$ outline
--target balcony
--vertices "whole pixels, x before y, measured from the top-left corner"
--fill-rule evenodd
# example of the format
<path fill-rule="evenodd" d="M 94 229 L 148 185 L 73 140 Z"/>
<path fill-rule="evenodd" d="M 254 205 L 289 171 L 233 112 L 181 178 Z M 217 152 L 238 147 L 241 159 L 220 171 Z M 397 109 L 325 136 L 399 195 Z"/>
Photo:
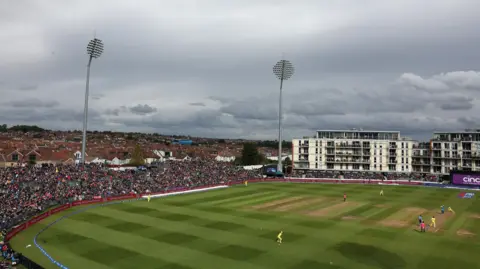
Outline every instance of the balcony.
<path fill-rule="evenodd" d="M 299 147 L 303 148 L 301 147 L 307 147 L 308 149 L 309 145 L 308 143 L 301 143 L 300 142 Z"/>
<path fill-rule="evenodd" d="M 431 156 L 427 153 L 422 153 L 414 152 L 412 156 L 415 157 L 429 157 Z"/>
<path fill-rule="evenodd" d="M 397 145 L 395 144 L 390 144 L 389 147 L 391 149 L 396 149 L 397 147 Z"/>
<path fill-rule="evenodd" d="M 333 161 L 328 161 L 326 162 L 343 163 L 348 163 L 365 164 L 370 163 L 369 161 L 358 159 L 336 159 Z"/>
<path fill-rule="evenodd" d="M 336 144 L 336 148 L 361 148 L 361 144 L 354 144 L 342 143 L 338 143 L 340 144 Z"/>

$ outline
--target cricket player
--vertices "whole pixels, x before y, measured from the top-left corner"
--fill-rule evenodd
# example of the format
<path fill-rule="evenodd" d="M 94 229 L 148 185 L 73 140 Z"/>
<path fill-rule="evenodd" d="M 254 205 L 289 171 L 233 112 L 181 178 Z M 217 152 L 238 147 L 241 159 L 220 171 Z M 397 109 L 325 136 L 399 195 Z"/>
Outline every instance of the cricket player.
<path fill-rule="evenodd" d="M 244 183 L 245 186 L 248 186 L 248 180 L 245 180 Z"/>
<path fill-rule="evenodd" d="M 346 202 L 347 196 L 345 192 L 343 196 L 344 202 Z"/>
<path fill-rule="evenodd" d="M 280 231 L 278 235 L 277 236 L 277 241 L 280 245 L 282 243 L 282 239 L 283 231 Z"/>
<path fill-rule="evenodd" d="M 425 232 L 426 230 L 425 223 L 422 221 L 421 225 L 420 223 L 421 232 Z"/>
<path fill-rule="evenodd" d="M 454 213 L 455 215 L 455 211 L 450 207 L 448 207 L 448 211 Z"/>
<path fill-rule="evenodd" d="M 384 196 L 383 188 L 382 190 L 381 188 L 380 195 L 380 196 Z"/>
<path fill-rule="evenodd" d="M 151 198 L 150 193 L 147 197 L 147 201 L 150 202 Z"/>
<path fill-rule="evenodd" d="M 436 228 L 436 220 L 434 216 L 432 216 L 431 220 L 430 227 Z"/>
<path fill-rule="evenodd" d="M 445 208 L 443 204 L 441 207 L 441 214 L 444 214 L 445 210 Z"/>

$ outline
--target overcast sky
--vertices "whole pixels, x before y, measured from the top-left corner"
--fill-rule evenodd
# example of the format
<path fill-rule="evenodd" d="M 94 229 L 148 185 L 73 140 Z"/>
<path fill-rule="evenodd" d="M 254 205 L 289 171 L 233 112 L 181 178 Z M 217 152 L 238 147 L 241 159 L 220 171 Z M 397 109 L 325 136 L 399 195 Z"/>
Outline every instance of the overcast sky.
<path fill-rule="evenodd" d="M 87 58 L 86 45 L 95 35 L 104 42 L 105 53 L 93 62 L 91 71 L 89 129 L 102 130 L 157 132 L 167 134 L 187 134 L 196 136 L 277 139 L 279 81 L 272 73 L 272 67 L 283 56 L 295 65 L 295 75 L 284 83 L 285 138 L 313 135 L 315 130 L 356 128 L 401 131 L 403 135 L 423 140 L 430 137 L 433 131 L 459 130 L 480 127 L 480 26 L 480 0 L 338 0 L 334 1 L 318 0 L 130 0 L 75 1 L 53 0 L 2 0 L 0 6 L 0 123 L 15 124 L 33 124 L 56 129 L 82 129 L 82 123 Z"/>

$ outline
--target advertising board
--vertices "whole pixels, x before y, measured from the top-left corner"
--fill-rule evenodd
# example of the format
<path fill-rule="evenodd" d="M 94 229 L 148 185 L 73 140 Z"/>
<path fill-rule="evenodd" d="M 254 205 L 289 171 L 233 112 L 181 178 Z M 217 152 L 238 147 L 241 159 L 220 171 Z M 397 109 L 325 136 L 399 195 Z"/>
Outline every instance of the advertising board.
<path fill-rule="evenodd" d="M 452 172 L 451 177 L 452 184 L 459 185 L 467 185 L 480 186 L 480 174 L 470 173 L 453 173 Z"/>

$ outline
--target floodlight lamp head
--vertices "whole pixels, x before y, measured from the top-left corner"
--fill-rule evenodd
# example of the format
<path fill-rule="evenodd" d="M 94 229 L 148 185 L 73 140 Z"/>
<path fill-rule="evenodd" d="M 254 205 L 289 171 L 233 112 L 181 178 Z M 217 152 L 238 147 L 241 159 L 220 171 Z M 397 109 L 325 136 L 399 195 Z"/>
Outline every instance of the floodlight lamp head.
<path fill-rule="evenodd" d="M 280 60 L 275 64 L 273 68 L 273 72 L 277 77 L 278 79 L 283 80 L 287 80 L 293 76 L 295 70 L 293 65 L 290 61 L 286 60 Z"/>
<path fill-rule="evenodd" d="M 103 52 L 103 44 L 101 40 L 96 38 L 94 38 L 94 39 L 90 41 L 87 47 L 87 52 L 91 57 L 96 58 L 100 57 L 100 56 Z"/>

